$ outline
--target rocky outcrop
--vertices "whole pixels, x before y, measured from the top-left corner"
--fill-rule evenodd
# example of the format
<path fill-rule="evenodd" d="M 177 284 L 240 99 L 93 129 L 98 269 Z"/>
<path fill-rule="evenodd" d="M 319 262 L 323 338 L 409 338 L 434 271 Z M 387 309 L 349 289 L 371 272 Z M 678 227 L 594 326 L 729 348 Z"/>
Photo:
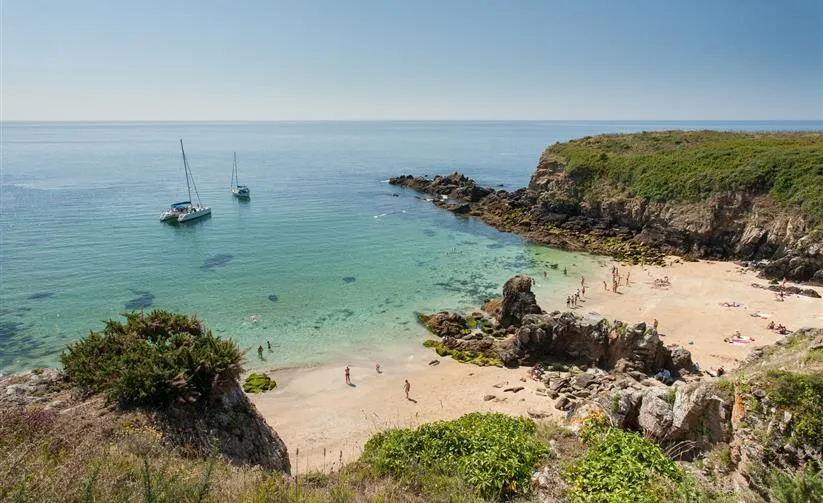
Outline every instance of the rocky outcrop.
<path fill-rule="evenodd" d="M 654 202 L 615 187 L 590 188 L 584 191 L 581 187 L 592 184 L 581 175 L 569 176 L 562 161 L 546 153 L 542 157 L 527 187 L 513 192 L 479 188 L 475 182 L 458 173 L 428 179 L 407 176 L 392 178 L 390 183 L 435 195 L 433 203 L 460 214 L 478 216 L 487 223 L 501 230 L 520 234 L 539 243 L 570 249 L 610 255 L 629 261 L 659 262 L 665 252 L 701 258 L 741 260 L 758 269 L 767 277 L 823 283 L 823 231 L 817 229 L 800 213 L 782 208 L 766 195 L 746 192 L 719 193 L 701 202 Z"/>
<path fill-rule="evenodd" d="M 519 326 L 526 315 L 533 314 L 543 314 L 542 310 L 537 304 L 535 296 L 530 289 L 535 280 L 526 276 L 519 275 L 510 279 L 504 284 L 499 321 L 502 327 Z"/>
<path fill-rule="evenodd" d="M 226 460 L 235 465 L 255 465 L 265 469 L 290 473 L 290 463 L 286 445 L 267 423 L 237 384 L 236 384 L 220 395 L 218 399 L 206 407 L 172 407 L 166 410 L 153 412 L 152 419 L 167 441 L 185 450 L 207 456 L 211 450 L 216 448 Z"/>
<path fill-rule="evenodd" d="M 108 406 L 100 397 L 84 395 L 82 391 L 71 386 L 60 371 L 53 369 L 36 369 L 27 373 L 8 376 L 0 380 L 0 410 L 39 409 L 51 411 L 65 418 L 77 414 L 79 420 L 106 423 L 104 430 L 113 431 L 121 416 L 138 417 L 139 422 L 144 422 L 160 434 L 163 440 L 186 454 L 206 457 L 216 450 L 229 462 L 238 465 L 255 465 L 271 470 L 290 473 L 290 464 L 286 446 L 249 401 L 236 382 L 220 391 L 208 405 L 175 405 L 165 409 L 146 410 L 142 409 L 121 410 L 114 406 Z"/>
<path fill-rule="evenodd" d="M 475 326 L 500 326 L 507 331 L 469 329 L 465 318 L 458 314 L 444 312 L 419 317 L 430 331 L 441 338 L 444 346 L 449 349 L 483 354 L 500 360 L 507 365 L 527 365 L 550 358 L 569 359 L 579 364 L 624 372 L 636 371 L 651 375 L 663 369 L 675 376 L 691 371 L 691 357 L 688 351 L 678 346 L 666 347 L 655 330 L 642 323 L 628 325 L 620 321 L 588 320 L 569 313 L 543 314 L 531 291 L 532 279 L 527 276 L 518 275 L 508 280 L 504 285 L 499 317 L 495 318 L 475 320 Z"/>

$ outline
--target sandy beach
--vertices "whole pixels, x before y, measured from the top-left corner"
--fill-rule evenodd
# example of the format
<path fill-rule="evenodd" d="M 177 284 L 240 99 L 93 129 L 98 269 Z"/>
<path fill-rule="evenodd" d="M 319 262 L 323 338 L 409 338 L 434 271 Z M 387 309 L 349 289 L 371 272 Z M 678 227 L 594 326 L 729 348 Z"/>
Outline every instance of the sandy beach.
<path fill-rule="evenodd" d="M 559 419 L 566 414 L 553 408 L 552 400 L 536 393 L 539 384 L 526 378 L 527 368 L 507 369 L 460 364 L 419 346 L 397 348 L 376 358 L 354 357 L 349 361 L 320 367 L 277 370 L 270 374 L 279 382 L 276 391 L 251 396 L 252 402 L 288 445 L 294 473 L 310 470 L 329 470 L 358 457 L 366 441 L 376 432 L 393 427 L 409 427 L 440 419 L 452 419 L 473 411 L 494 411 L 525 416 L 529 410 L 546 412 Z M 690 350 L 702 369 L 732 368 L 755 347 L 771 344 L 783 336 L 767 328 L 769 322 L 781 323 L 791 330 L 806 327 L 823 327 L 823 300 L 790 294 L 780 303 L 775 292 L 753 287 L 752 283 L 767 286 L 766 281 L 730 262 L 685 262 L 673 259 L 668 267 L 618 266 L 623 277 L 629 274 L 629 285 L 621 284 L 617 294 L 603 289 L 603 280 L 611 288 L 611 261 L 605 259 L 592 278 L 586 277 L 586 294 L 574 312 L 584 316 L 618 319 L 631 323 L 658 319 L 661 336 L 665 344 L 680 344 Z M 536 278 L 534 290 L 540 305 L 545 311 L 566 310 L 565 297 L 575 292 L 558 292 L 552 286 L 551 277 L 559 271 L 547 271 L 547 278 Z M 723 341 L 737 331 L 755 340 L 751 344 L 733 345 Z M 344 383 L 344 367 L 351 366 L 352 387 Z M 406 400 L 403 390 L 404 378 L 411 382 L 410 400 Z M 661 287 L 654 281 L 666 278 L 670 286 Z M 519 392 L 503 391 L 512 386 L 524 386 Z M 376 359 L 381 363 L 382 373 L 375 371 Z M 421 327 L 420 342 L 427 337 Z M 738 307 L 726 307 L 720 303 L 734 304 Z"/>

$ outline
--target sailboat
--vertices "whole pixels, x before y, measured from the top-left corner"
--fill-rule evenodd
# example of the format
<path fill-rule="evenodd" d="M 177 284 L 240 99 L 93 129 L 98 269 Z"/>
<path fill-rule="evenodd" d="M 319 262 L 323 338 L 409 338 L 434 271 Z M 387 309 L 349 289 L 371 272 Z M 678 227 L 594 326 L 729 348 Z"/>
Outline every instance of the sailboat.
<path fill-rule="evenodd" d="M 211 208 L 201 204 L 195 183 L 188 163 L 183 145 L 182 139 L 180 139 L 180 143 L 187 186 L 188 196 L 188 200 L 171 204 L 169 208 L 161 213 L 160 220 L 164 222 L 185 222 L 197 219 L 211 214 Z M 193 205 L 191 196 L 192 186 L 194 190 L 197 203 Z"/>
<path fill-rule="evenodd" d="M 235 151 L 231 185 L 231 190 L 233 195 L 238 198 L 242 199 L 246 199 L 250 198 L 250 191 L 247 185 L 240 185 L 237 174 L 237 157 Z"/>

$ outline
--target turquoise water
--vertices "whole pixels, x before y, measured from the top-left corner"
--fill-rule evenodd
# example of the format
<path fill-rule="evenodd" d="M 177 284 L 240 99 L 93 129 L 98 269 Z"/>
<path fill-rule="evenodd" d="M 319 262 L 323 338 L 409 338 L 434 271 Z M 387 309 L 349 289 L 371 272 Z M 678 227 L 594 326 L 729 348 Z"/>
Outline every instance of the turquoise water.
<path fill-rule="evenodd" d="M 497 295 L 505 279 L 519 272 L 557 284 L 558 298 L 566 295 L 575 279 L 593 267 L 593 257 L 544 248 L 439 209 L 410 192 L 384 183 L 391 176 L 407 173 L 433 175 L 459 170 L 487 185 L 516 188 L 526 184 L 542 150 L 551 143 L 591 134 L 677 128 L 766 130 L 822 128 L 818 123 L 462 122 L 279 122 L 267 123 L 2 123 L 0 135 L 0 373 L 54 364 L 65 345 L 129 308 L 160 308 L 196 314 L 216 333 L 234 338 L 245 348 L 271 341 L 275 349 L 264 362 L 250 357 L 250 365 L 300 365 L 333 360 L 347 354 L 377 351 L 385 345 L 419 341 L 421 332 L 413 313 L 445 309 L 473 309 L 483 299 Z M 182 137 L 202 202 L 212 207 L 213 217 L 185 226 L 168 226 L 157 221 L 161 210 L 185 197 L 185 182 L 177 139 Z M 240 181 L 252 188 L 250 202 L 236 201 L 229 192 L 233 150 L 238 152 Z M 541 273 L 553 264 L 570 269 L 568 278 L 554 272 L 545 280 Z"/>

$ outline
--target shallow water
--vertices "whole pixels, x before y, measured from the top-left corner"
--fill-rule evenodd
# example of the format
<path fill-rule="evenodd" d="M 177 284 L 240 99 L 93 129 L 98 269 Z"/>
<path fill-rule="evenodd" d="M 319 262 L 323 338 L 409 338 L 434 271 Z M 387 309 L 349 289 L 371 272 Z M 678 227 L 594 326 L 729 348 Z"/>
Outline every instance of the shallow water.
<path fill-rule="evenodd" d="M 196 314 L 217 334 L 234 338 L 246 349 L 271 341 L 274 349 L 265 362 L 250 357 L 250 365 L 282 366 L 320 363 L 384 345 L 420 339 L 421 331 L 413 313 L 447 309 L 474 309 L 483 299 L 498 295 L 505 279 L 522 272 L 557 285 L 558 297 L 564 297 L 579 278 L 593 267 L 593 257 L 548 249 L 437 208 L 412 192 L 386 184 L 388 177 L 404 173 L 434 175 L 460 170 L 485 185 L 516 188 L 526 184 L 541 152 L 548 144 L 590 134 L 676 128 L 763 129 L 822 129 L 817 123 L 431 122 L 284 122 L 276 123 L 3 123 L 0 151 L 0 373 L 54 364 L 65 345 L 126 310 L 161 308 Z M 200 198 L 213 209 L 212 217 L 184 226 L 171 226 L 158 222 L 160 210 L 187 197 L 178 140 L 183 137 Z M 238 152 L 240 181 L 251 187 L 251 201 L 241 202 L 230 195 L 232 151 Z"/>

